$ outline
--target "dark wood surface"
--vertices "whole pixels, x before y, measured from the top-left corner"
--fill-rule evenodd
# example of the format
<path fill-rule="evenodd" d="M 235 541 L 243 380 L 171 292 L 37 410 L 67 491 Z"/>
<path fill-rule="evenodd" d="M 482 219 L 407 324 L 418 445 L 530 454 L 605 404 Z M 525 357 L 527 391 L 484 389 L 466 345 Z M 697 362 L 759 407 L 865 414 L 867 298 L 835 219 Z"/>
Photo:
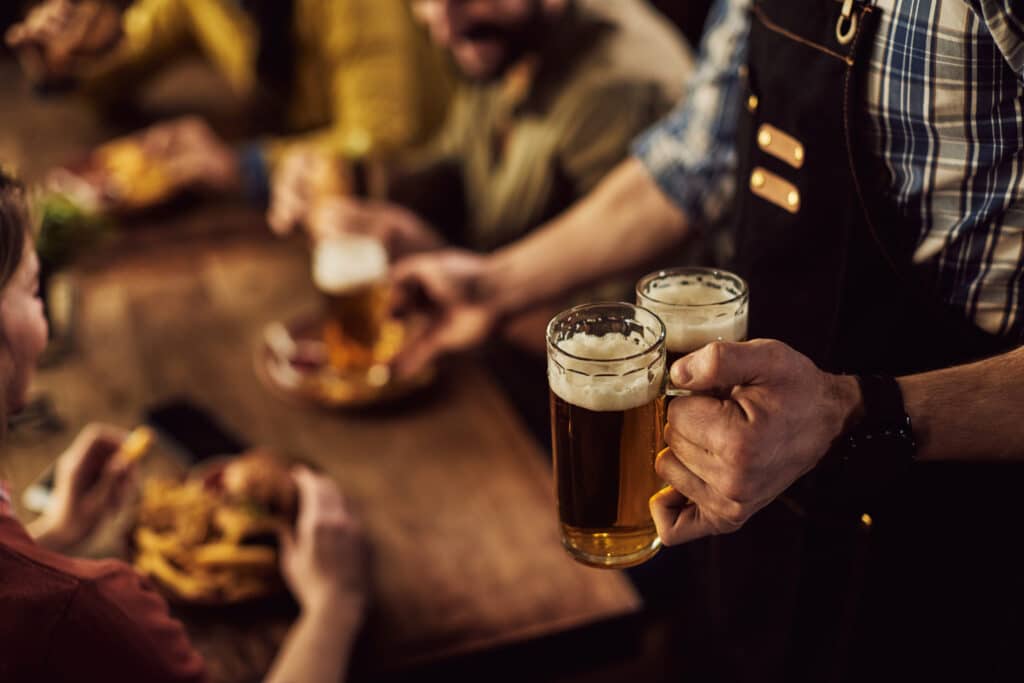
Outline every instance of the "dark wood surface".
<path fill-rule="evenodd" d="M 65 427 L 53 434 L 31 428 L 15 430 L 4 456 L 4 469 L 17 491 L 29 483 L 89 420 L 103 420 L 123 425 L 137 424 L 146 405 L 182 394 L 205 406 L 248 441 L 311 461 L 330 473 L 360 505 L 375 551 L 373 613 L 358 647 L 359 666 L 370 674 L 551 634 L 637 611 L 641 601 L 624 576 L 576 565 L 560 548 L 548 465 L 489 376 L 470 360 L 445 367 L 437 384 L 421 396 L 389 408 L 355 413 L 330 413 L 286 403 L 273 396 L 257 381 L 252 358 L 264 324 L 315 308 L 319 300 L 308 277 L 308 255 L 301 241 L 279 242 L 269 236 L 258 213 L 233 205 L 213 204 L 156 215 L 124 229 L 122 237 L 82 263 L 76 273 L 80 302 L 74 349 L 61 362 L 39 372 L 34 391 L 50 396 Z M 66 105 L 33 102 L 11 76 L 9 65 L 0 64 L 0 148 L 32 178 L 50 163 L 77 152 L 104 133 L 89 115 Z M 290 619 L 289 607 L 272 605 L 257 609 L 214 612 L 179 611 L 218 680 L 247 680 L 265 668 Z"/>

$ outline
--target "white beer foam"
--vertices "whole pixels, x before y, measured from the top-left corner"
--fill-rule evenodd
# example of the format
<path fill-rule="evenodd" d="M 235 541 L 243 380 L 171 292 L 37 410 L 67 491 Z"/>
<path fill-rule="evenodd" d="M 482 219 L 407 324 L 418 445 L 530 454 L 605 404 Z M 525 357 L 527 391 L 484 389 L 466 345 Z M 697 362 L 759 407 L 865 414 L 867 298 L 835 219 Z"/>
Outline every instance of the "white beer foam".
<path fill-rule="evenodd" d="M 652 295 L 657 297 L 658 302 L 647 300 L 644 305 L 661 318 L 666 325 L 666 348 L 674 352 L 689 352 L 700 348 L 714 341 L 741 341 L 746 338 L 748 323 L 747 309 L 744 303 L 737 301 L 726 304 L 735 296 L 728 292 L 699 285 L 668 287 L 656 290 Z M 682 311 L 672 306 L 693 306 L 702 308 Z M 744 310 L 736 312 L 742 304 Z"/>
<path fill-rule="evenodd" d="M 594 411 L 602 412 L 626 410 L 642 406 L 654 400 L 661 394 L 664 377 L 664 363 L 658 363 L 652 372 L 646 368 L 654 362 L 654 354 L 645 354 L 638 358 L 608 363 L 591 361 L 604 361 L 642 353 L 648 345 L 637 338 L 628 338 L 619 334 L 607 334 L 603 336 L 577 334 L 558 343 L 558 349 L 573 356 L 590 359 L 590 361 L 558 355 L 556 360 L 549 351 L 548 366 L 549 384 L 553 392 L 568 403 Z M 594 376 L 598 373 L 611 376 Z"/>
<path fill-rule="evenodd" d="M 354 235 L 337 237 L 321 241 L 316 246 L 313 257 L 313 281 L 320 290 L 332 294 L 338 294 L 381 281 L 386 278 L 388 270 L 388 258 L 386 250 L 380 241 L 371 237 Z"/>
<path fill-rule="evenodd" d="M 736 294 L 720 289 L 696 284 L 694 285 L 681 285 L 662 287 L 648 293 L 660 302 L 678 306 L 696 306 L 723 303 L 734 298 Z"/>

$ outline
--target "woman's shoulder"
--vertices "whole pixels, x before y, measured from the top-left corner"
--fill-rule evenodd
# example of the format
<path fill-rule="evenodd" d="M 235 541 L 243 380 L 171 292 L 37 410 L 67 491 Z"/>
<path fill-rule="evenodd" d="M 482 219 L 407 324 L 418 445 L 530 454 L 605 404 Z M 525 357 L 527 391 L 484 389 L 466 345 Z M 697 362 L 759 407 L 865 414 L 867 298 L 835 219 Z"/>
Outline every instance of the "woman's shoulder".
<path fill-rule="evenodd" d="M 148 582 L 126 564 L 114 561 L 89 561 L 66 558 L 25 543 L 28 535 L 12 531 L 10 522 L 0 521 L 0 572 L 6 579 L 0 583 L 0 625 L 0 634 L 10 629 L 18 642 L 25 641 L 27 660 L 33 660 L 53 677 L 73 679 L 88 672 L 88 678 L 110 678 L 114 680 L 193 681 L 203 680 L 204 668 L 202 659 L 191 646 L 182 624 L 172 618 L 165 603 Z"/>

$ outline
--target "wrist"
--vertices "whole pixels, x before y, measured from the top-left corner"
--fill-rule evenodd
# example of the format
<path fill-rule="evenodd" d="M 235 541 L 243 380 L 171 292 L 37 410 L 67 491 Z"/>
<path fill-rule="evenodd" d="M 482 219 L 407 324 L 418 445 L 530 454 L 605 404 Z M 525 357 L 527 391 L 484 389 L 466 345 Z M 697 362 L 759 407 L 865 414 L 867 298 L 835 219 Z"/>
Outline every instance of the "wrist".
<path fill-rule="evenodd" d="M 841 489 L 854 496 L 874 495 L 893 485 L 907 473 L 916 456 L 916 444 L 913 427 L 905 409 L 899 385 L 892 377 L 877 375 L 849 376 L 836 386 L 847 396 L 842 402 L 844 417 L 842 430 L 834 440 L 831 449 L 821 463 Z"/>
<path fill-rule="evenodd" d="M 860 384 L 854 375 L 830 375 L 830 394 L 833 400 L 835 415 L 833 422 L 835 427 L 833 436 L 833 440 L 838 438 L 854 429 L 864 419 L 864 404 Z"/>
<path fill-rule="evenodd" d="M 350 591 L 336 590 L 325 590 L 303 601 L 301 607 L 303 617 L 319 624 L 340 627 L 348 625 L 357 625 L 362 623 L 367 606 L 367 600 L 364 595 Z"/>
<path fill-rule="evenodd" d="M 74 545 L 77 541 L 66 524 L 48 515 L 44 514 L 27 524 L 26 529 L 31 537 L 40 545 L 48 549 L 60 552 Z"/>

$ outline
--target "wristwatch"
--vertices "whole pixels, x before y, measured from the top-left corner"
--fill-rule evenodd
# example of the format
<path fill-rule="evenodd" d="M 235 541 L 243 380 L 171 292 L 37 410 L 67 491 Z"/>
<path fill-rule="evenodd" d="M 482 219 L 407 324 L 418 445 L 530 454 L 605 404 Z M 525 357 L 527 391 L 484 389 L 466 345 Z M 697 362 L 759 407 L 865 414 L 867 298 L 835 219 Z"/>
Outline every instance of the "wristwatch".
<path fill-rule="evenodd" d="M 857 425 L 838 438 L 822 463 L 837 485 L 850 494 L 855 496 L 876 494 L 906 475 L 916 456 L 917 446 L 910 416 L 906 413 L 900 388 L 894 377 L 878 375 L 857 376 L 863 399 L 863 417 Z"/>

